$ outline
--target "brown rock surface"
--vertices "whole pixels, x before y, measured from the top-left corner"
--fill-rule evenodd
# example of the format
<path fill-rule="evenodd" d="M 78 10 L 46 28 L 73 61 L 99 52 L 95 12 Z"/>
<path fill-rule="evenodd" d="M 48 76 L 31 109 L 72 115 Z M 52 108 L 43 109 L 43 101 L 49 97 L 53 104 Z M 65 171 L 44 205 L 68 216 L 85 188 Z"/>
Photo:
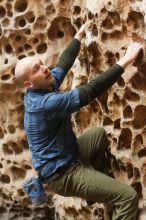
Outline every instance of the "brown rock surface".
<path fill-rule="evenodd" d="M 40 1 L 32 0 L 0 0 L 0 141 L 1 143 L 0 152 L 0 220 L 53 220 L 55 211 L 55 219 L 62 220 L 87 220 L 103 219 L 108 220 L 108 216 L 103 209 L 102 205 L 95 204 L 89 208 L 85 201 L 78 198 L 67 198 L 61 197 L 50 192 L 48 186 L 46 186 L 48 193 L 49 201 L 48 205 L 34 208 L 24 193 L 22 187 L 23 180 L 28 178 L 35 173 L 31 165 L 31 160 L 27 142 L 23 127 L 23 96 L 25 91 L 17 86 L 14 76 L 14 68 L 17 60 L 27 56 L 38 55 L 48 66 L 53 67 L 56 63 L 60 54 L 70 41 L 82 23 L 87 20 L 90 26 L 86 31 L 86 37 L 83 41 L 80 53 L 64 82 L 62 88 L 67 90 L 87 81 L 94 77 L 97 73 L 106 69 L 118 60 L 124 53 L 127 46 L 133 41 L 142 42 L 145 47 L 146 33 L 146 0 L 137 1 L 133 0 L 128 1 L 124 0 L 99 0 L 44 0 Z M 125 72 L 119 80 L 109 91 L 73 116 L 73 122 L 75 131 L 79 136 L 84 130 L 94 126 L 105 126 L 110 140 L 110 150 L 113 157 L 111 162 L 113 171 L 115 177 L 135 188 L 139 196 L 140 220 L 146 219 L 146 120 L 146 62 L 128 67 Z"/>

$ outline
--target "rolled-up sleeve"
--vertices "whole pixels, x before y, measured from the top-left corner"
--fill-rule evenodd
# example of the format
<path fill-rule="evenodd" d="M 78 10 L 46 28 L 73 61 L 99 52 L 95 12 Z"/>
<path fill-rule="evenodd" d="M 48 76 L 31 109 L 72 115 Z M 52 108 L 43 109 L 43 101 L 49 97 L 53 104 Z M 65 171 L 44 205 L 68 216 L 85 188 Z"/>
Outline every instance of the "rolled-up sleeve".
<path fill-rule="evenodd" d="M 54 78 L 55 78 L 55 82 L 53 84 L 54 88 L 57 89 L 59 88 L 64 78 L 64 70 L 63 69 L 59 67 L 55 67 L 55 68 L 51 70 L 51 73 Z"/>

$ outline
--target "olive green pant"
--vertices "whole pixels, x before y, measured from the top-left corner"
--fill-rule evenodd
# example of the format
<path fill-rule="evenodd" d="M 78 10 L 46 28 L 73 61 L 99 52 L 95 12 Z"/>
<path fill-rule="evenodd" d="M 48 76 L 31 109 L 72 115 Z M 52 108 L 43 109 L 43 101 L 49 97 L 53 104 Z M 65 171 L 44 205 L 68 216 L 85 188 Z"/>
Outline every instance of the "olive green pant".
<path fill-rule="evenodd" d="M 50 183 L 48 184 L 52 190 L 58 194 L 65 196 L 75 196 L 83 198 L 90 201 L 94 201 L 100 203 L 108 203 L 113 205 L 113 213 L 112 220 L 137 220 L 138 200 L 137 194 L 135 190 L 131 187 L 120 182 L 112 178 L 102 172 L 107 173 L 106 158 L 105 153 L 105 149 L 107 145 L 107 136 L 103 128 L 92 128 L 79 137 L 78 139 L 80 158 L 80 160 L 76 162 L 70 167 L 67 170 L 63 175 Z"/>

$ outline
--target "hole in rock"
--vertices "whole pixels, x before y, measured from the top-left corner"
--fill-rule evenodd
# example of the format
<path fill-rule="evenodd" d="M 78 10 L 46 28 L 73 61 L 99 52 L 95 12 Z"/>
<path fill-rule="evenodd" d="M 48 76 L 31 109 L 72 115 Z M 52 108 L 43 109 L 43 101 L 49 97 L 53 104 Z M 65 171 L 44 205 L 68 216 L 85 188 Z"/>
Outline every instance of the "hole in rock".
<path fill-rule="evenodd" d="M 75 21 L 75 25 L 79 28 L 81 27 L 82 23 L 82 18 L 78 17 Z"/>
<path fill-rule="evenodd" d="M 136 151 L 140 149 L 143 144 L 143 139 L 141 134 L 137 134 L 139 135 L 136 135 L 134 139 L 133 146 L 134 151 Z"/>
<path fill-rule="evenodd" d="M 107 64 L 108 62 L 109 66 L 113 65 L 116 61 L 114 54 L 111 52 L 107 51 L 105 55 L 106 55 L 107 59 Z"/>
<path fill-rule="evenodd" d="M 8 64 L 8 59 L 6 58 L 4 62 L 4 64 Z"/>
<path fill-rule="evenodd" d="M 29 149 L 28 142 L 25 140 L 21 140 L 20 142 L 20 146 L 21 145 L 23 149 Z"/>
<path fill-rule="evenodd" d="M 108 38 L 108 34 L 105 32 L 103 32 L 101 36 L 101 40 L 104 41 L 106 41 Z"/>
<path fill-rule="evenodd" d="M 33 23 L 35 21 L 35 17 L 33 12 L 32 11 L 28 11 L 30 12 L 27 12 L 25 16 L 27 20 L 29 23 Z"/>
<path fill-rule="evenodd" d="M 10 144 L 12 149 L 14 150 L 15 154 L 19 154 L 23 152 L 23 150 L 20 146 L 16 145 L 18 144 L 13 142 Z"/>
<path fill-rule="evenodd" d="M 107 29 L 112 29 L 113 27 L 113 26 L 112 22 L 110 18 L 106 18 L 104 21 L 103 19 L 102 26 Z"/>
<path fill-rule="evenodd" d="M 26 57 L 26 55 L 22 54 L 23 55 L 19 55 L 18 58 L 19 60 Z"/>
<path fill-rule="evenodd" d="M 17 53 L 22 53 L 23 51 L 23 47 L 18 47 L 17 51 L 19 52 Z"/>
<path fill-rule="evenodd" d="M 12 134 L 14 134 L 16 131 L 15 126 L 11 124 L 11 125 L 8 126 L 8 131 Z"/>
<path fill-rule="evenodd" d="M 4 134 L 2 128 L 0 126 L 0 139 L 4 138 Z"/>
<path fill-rule="evenodd" d="M 7 201 L 12 201 L 12 198 L 8 195 L 4 193 L 2 193 L 2 198 Z M 8 205 L 9 205 L 9 204 L 8 203 Z"/>
<path fill-rule="evenodd" d="M 6 11 L 4 7 L 0 6 L 0 18 L 1 18 L 5 17 L 6 13 Z"/>
<path fill-rule="evenodd" d="M 133 172 L 134 178 L 137 179 L 140 177 L 140 173 L 138 169 L 139 168 L 134 167 Z"/>
<path fill-rule="evenodd" d="M 117 30 L 113 32 L 110 34 L 110 36 L 111 38 L 116 39 L 118 40 L 123 38 L 123 35 L 121 31 Z"/>
<path fill-rule="evenodd" d="M 129 118 L 133 117 L 133 115 L 132 110 L 130 106 L 126 106 L 123 111 L 123 114 L 124 118 Z"/>
<path fill-rule="evenodd" d="M 81 11 L 81 8 L 78 6 L 74 6 L 74 10 L 73 14 L 79 15 Z"/>
<path fill-rule="evenodd" d="M 30 35 L 31 33 L 31 29 L 26 29 L 25 32 L 25 34 Z"/>
<path fill-rule="evenodd" d="M 18 35 L 17 35 L 15 39 L 17 41 L 21 41 L 22 37 Z"/>
<path fill-rule="evenodd" d="M 14 167 L 11 167 L 12 174 L 14 179 L 16 180 L 20 179 L 24 179 L 26 175 L 26 171 L 24 169 L 16 167 L 17 166 L 12 166 Z"/>
<path fill-rule="evenodd" d="M 60 31 L 57 32 L 57 37 L 59 38 L 63 38 L 64 36 L 64 32 Z"/>
<path fill-rule="evenodd" d="M 25 44 L 24 46 L 25 50 L 29 50 L 32 49 L 32 46 L 28 44 Z"/>
<path fill-rule="evenodd" d="M 146 172 L 143 177 L 143 182 L 145 188 L 146 186 Z"/>
<path fill-rule="evenodd" d="M 138 90 L 141 90 L 146 91 L 146 78 L 142 78 L 138 72 L 137 74 L 135 74 L 130 80 L 131 85 L 132 83 L 132 87 Z M 144 73 L 145 75 L 145 71 L 144 69 Z"/>
<path fill-rule="evenodd" d="M 30 217 L 30 213 L 24 212 L 23 215 L 24 218 L 29 218 Z M 44 218 L 45 217 L 41 218 L 44 219 Z"/>
<path fill-rule="evenodd" d="M 24 168 L 27 170 L 33 169 L 32 168 L 30 165 L 26 165 L 25 163 Z"/>
<path fill-rule="evenodd" d="M 109 14 L 110 20 L 111 18 L 114 25 L 118 25 L 119 27 L 120 22 L 121 18 L 120 20 L 120 15 L 116 12 L 109 12 Z"/>
<path fill-rule="evenodd" d="M 130 129 L 128 128 L 122 128 L 121 133 L 119 137 L 118 144 L 118 149 L 121 149 L 119 150 L 124 149 L 130 149 L 131 145 L 132 137 L 132 133 Z"/>
<path fill-rule="evenodd" d="M 11 74 L 15 76 L 15 67 L 13 68 L 11 68 Z"/>
<path fill-rule="evenodd" d="M 12 52 L 12 46 L 9 44 L 8 43 L 5 47 L 5 49 L 6 53 L 11 54 Z"/>
<path fill-rule="evenodd" d="M 24 1 L 20 0 L 18 0 L 15 2 L 15 6 L 14 6 L 16 11 L 19 12 L 24 12 L 26 9 L 28 5 L 28 4 L 27 0 L 22 0 Z"/>
<path fill-rule="evenodd" d="M 88 14 L 88 17 L 91 21 L 94 17 L 94 13 L 93 15 L 90 11 Z"/>
<path fill-rule="evenodd" d="M 46 27 L 47 26 L 46 17 L 44 16 L 40 16 L 40 18 L 39 16 L 34 24 L 34 29 L 42 29 Z M 55 29 L 55 28 L 54 27 L 54 29 Z"/>
<path fill-rule="evenodd" d="M 37 44 L 39 41 L 39 39 L 38 38 L 34 38 L 33 42 L 35 43 L 33 44 Z"/>
<path fill-rule="evenodd" d="M 4 81 L 9 80 L 11 76 L 10 74 L 6 74 L 2 76 L 1 75 L 1 80 Z"/>
<path fill-rule="evenodd" d="M 127 173 L 127 175 L 129 179 L 133 177 L 133 168 L 132 164 L 128 163 L 126 167 Z"/>
<path fill-rule="evenodd" d="M 119 53 L 120 52 L 115 52 L 117 53 L 115 55 L 118 60 L 120 56 Z"/>
<path fill-rule="evenodd" d="M 113 159 L 113 164 L 112 165 L 114 170 L 119 171 L 120 171 L 120 169 L 118 161 L 114 158 L 113 157 L 114 161 Z"/>
<path fill-rule="evenodd" d="M 25 194 L 22 189 L 18 189 L 17 191 L 19 195 L 19 196 L 23 197 Z"/>
<path fill-rule="evenodd" d="M 2 36 L 2 29 L 0 25 L 0 36 Z"/>
<path fill-rule="evenodd" d="M 133 11 L 131 11 L 128 16 L 127 22 L 129 26 L 131 25 L 136 29 L 140 28 L 140 27 L 144 28 L 145 26 L 144 20 L 144 16 L 139 12 Z"/>
<path fill-rule="evenodd" d="M 8 17 L 12 17 L 13 16 L 13 12 L 9 11 L 7 11 L 7 15 Z"/>
<path fill-rule="evenodd" d="M 120 164 L 119 164 L 121 172 L 127 172 L 125 165 L 126 164 L 122 164 L 120 161 Z"/>
<path fill-rule="evenodd" d="M 98 34 L 98 30 L 96 24 L 94 24 L 92 28 L 92 32 L 96 37 Z"/>
<path fill-rule="evenodd" d="M 48 15 L 55 13 L 55 9 L 53 5 L 49 5 L 48 7 L 47 5 L 46 12 Z"/>
<path fill-rule="evenodd" d="M 40 53 L 45 53 L 47 49 L 47 44 L 46 43 L 42 43 L 38 45 L 37 48 L 37 53 L 42 54 Z"/>
<path fill-rule="evenodd" d="M 35 54 L 35 52 L 33 51 L 31 51 L 27 54 L 30 56 L 36 55 Z"/>
<path fill-rule="evenodd" d="M 6 184 L 10 183 L 10 177 L 8 175 L 2 174 L 0 178 L 0 180 L 1 182 Z"/>
<path fill-rule="evenodd" d="M 128 100 L 135 101 L 136 102 L 140 100 L 140 96 L 136 93 L 132 91 L 131 90 L 131 89 L 127 87 L 125 90 L 125 92 L 124 97 Z"/>
<path fill-rule="evenodd" d="M 117 82 L 118 85 L 122 88 L 126 87 L 125 86 L 125 83 L 123 78 L 120 76 Z"/>
<path fill-rule="evenodd" d="M 4 154 L 9 155 L 13 154 L 13 151 L 9 145 L 5 144 L 3 144 L 3 150 Z"/>
<path fill-rule="evenodd" d="M 98 18 L 98 14 L 96 13 L 95 12 L 95 17 Z"/>
<path fill-rule="evenodd" d="M 135 182 L 137 183 L 133 183 L 131 186 L 135 189 L 137 193 L 139 198 L 142 198 L 142 186 L 140 182 Z"/>
<path fill-rule="evenodd" d="M 121 119 L 116 119 L 114 122 L 114 128 L 116 129 L 120 129 L 120 125 Z"/>
<path fill-rule="evenodd" d="M 104 7 L 105 8 L 102 8 L 100 12 L 102 13 L 106 13 L 107 11 L 108 10 Z"/>
<path fill-rule="evenodd" d="M 104 127 L 105 126 L 110 125 L 114 124 L 113 123 L 111 119 L 112 118 L 107 117 L 104 117 L 103 122 Z"/>
<path fill-rule="evenodd" d="M 11 10 L 12 8 L 12 4 L 11 4 L 7 2 L 6 5 L 7 10 Z"/>
<path fill-rule="evenodd" d="M 134 128 L 135 128 L 139 129 L 144 127 L 146 123 L 146 106 L 142 105 L 137 105 L 139 106 L 136 106 L 134 113 L 134 117 L 133 124 Z"/>
<path fill-rule="evenodd" d="M 20 19 L 19 24 L 20 27 L 24 27 L 26 24 L 26 23 L 25 19 Z"/>
<path fill-rule="evenodd" d="M 48 38 L 54 41 L 54 39 L 60 37 L 62 38 L 63 36 L 63 34 L 64 36 L 66 32 L 69 33 L 70 36 L 74 36 L 76 32 L 75 28 L 73 27 L 69 18 L 61 17 L 57 17 L 59 18 L 55 18 L 52 22 L 50 27 L 47 32 Z M 57 34 L 59 31 L 59 37 Z"/>
<path fill-rule="evenodd" d="M 141 149 L 140 151 L 139 149 L 138 156 L 141 157 L 146 157 L 146 149 Z"/>
<path fill-rule="evenodd" d="M 3 27 L 4 27 L 8 26 L 10 22 L 8 18 L 5 18 L 2 22 Z"/>
<path fill-rule="evenodd" d="M 91 58 L 91 65 L 95 67 L 95 68 L 99 68 L 100 64 L 99 66 L 99 60 L 100 62 L 99 58 L 101 55 L 100 51 L 99 50 L 98 45 L 94 42 L 92 43 L 88 46 L 89 56 L 91 56 L 92 60 Z M 97 70 L 98 72 L 98 69 Z"/>

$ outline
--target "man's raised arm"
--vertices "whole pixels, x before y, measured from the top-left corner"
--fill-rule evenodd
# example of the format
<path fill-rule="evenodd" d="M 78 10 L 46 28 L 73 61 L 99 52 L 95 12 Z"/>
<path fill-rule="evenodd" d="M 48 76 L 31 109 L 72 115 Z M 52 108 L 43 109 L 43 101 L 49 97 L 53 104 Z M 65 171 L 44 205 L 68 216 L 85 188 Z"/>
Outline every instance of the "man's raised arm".
<path fill-rule="evenodd" d="M 76 34 L 71 42 L 68 46 L 63 52 L 60 57 L 59 61 L 57 65 L 57 67 L 59 67 L 63 69 L 65 74 L 64 73 L 64 77 L 65 75 L 72 66 L 79 52 L 80 48 L 81 41 L 85 35 L 85 26 L 87 24 L 85 24 L 83 25 L 82 25 Z"/>
<path fill-rule="evenodd" d="M 126 52 L 124 56 L 115 64 L 110 67 L 110 68 L 100 75 L 94 78 L 94 79 L 87 83 L 78 87 L 80 100 L 80 107 L 82 107 L 86 105 L 91 101 L 99 96 L 105 91 L 111 87 L 118 79 L 128 65 L 134 62 L 140 51 L 143 47 L 144 46 L 138 43 L 133 43 L 128 47 Z"/>

